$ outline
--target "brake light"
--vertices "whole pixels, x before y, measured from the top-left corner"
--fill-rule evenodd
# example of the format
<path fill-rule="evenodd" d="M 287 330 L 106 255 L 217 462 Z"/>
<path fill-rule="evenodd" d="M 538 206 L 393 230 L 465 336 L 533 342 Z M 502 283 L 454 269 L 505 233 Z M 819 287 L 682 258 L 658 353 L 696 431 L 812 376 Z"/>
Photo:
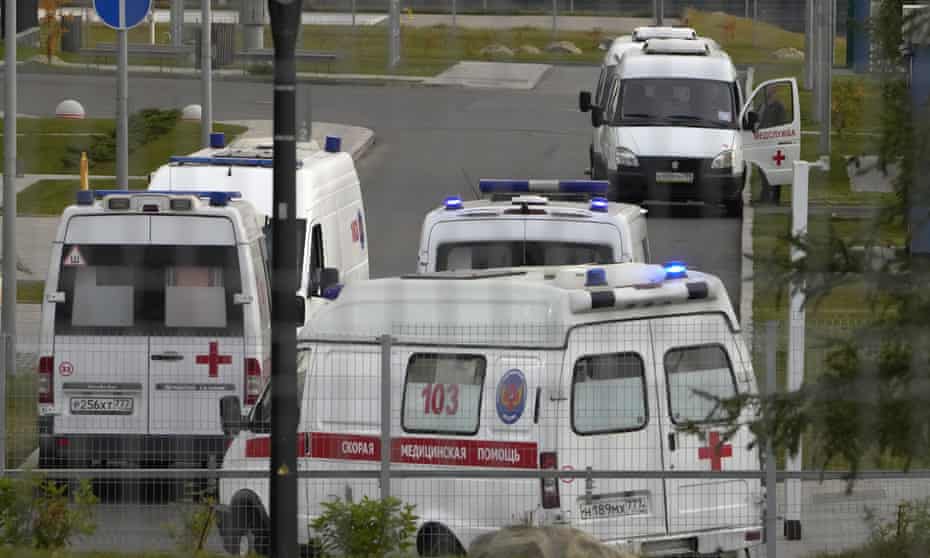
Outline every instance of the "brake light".
<path fill-rule="evenodd" d="M 53 375 L 54 361 L 54 357 L 50 356 L 44 356 L 39 358 L 38 365 L 38 386 L 37 394 L 39 403 L 48 404 L 54 404 Z"/>
<path fill-rule="evenodd" d="M 560 499 L 558 479 L 554 477 L 541 479 L 541 485 L 542 505 L 544 509 L 560 508 Z M 558 467 L 557 452 L 541 452 L 539 457 L 540 469 L 549 470 L 556 470 Z"/>
<path fill-rule="evenodd" d="M 254 358 L 246 358 L 245 363 L 245 390 L 244 405 L 249 406 L 256 404 L 260 395 L 262 386 L 262 374 L 260 362 Z"/>

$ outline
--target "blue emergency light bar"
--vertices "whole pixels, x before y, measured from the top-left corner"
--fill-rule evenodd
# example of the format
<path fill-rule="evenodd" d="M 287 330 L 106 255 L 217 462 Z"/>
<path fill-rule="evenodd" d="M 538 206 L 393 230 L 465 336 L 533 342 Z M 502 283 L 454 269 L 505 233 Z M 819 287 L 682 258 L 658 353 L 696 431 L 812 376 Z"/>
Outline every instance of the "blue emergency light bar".
<path fill-rule="evenodd" d="M 171 156 L 168 161 L 181 165 L 187 164 L 196 165 L 235 166 L 273 168 L 273 159 L 257 158 L 231 157 L 206 157 L 184 156 Z"/>
<path fill-rule="evenodd" d="M 683 262 L 675 261 L 664 263 L 665 277 L 667 279 L 672 279 L 687 278 L 687 267 Z"/>
<path fill-rule="evenodd" d="M 529 179 L 480 179 L 479 188 L 482 194 L 545 192 L 569 194 L 606 194 L 608 190 L 608 182 L 599 180 L 551 180 Z"/>
<path fill-rule="evenodd" d="M 154 194 L 155 195 L 184 195 L 210 199 L 210 206 L 224 206 L 228 204 L 230 200 L 243 197 L 241 193 L 237 191 L 172 191 L 150 190 L 94 190 L 90 191 L 77 191 L 77 201 L 78 205 L 91 205 L 94 198 L 102 198 L 108 196 L 128 196 Z"/>
<path fill-rule="evenodd" d="M 591 199 L 590 210 L 594 212 L 606 213 L 608 211 L 608 207 L 609 203 L 607 199 L 602 197 L 595 197 Z"/>
<path fill-rule="evenodd" d="M 444 199 L 444 205 L 445 209 L 450 210 L 458 210 L 463 208 L 463 202 L 461 198 L 457 196 L 450 196 Z"/>

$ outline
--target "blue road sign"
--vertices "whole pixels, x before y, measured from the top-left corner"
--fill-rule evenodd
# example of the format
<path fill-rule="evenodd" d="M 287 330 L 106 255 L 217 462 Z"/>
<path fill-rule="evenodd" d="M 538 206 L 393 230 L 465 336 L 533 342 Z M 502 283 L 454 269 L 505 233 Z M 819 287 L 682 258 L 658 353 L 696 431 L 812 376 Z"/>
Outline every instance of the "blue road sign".
<path fill-rule="evenodd" d="M 148 14 L 151 8 L 152 0 L 94 0 L 94 9 L 106 26 L 116 29 L 129 29 L 137 25 L 143 21 Z M 120 25 L 120 4 L 124 4 L 125 14 L 123 25 Z"/>

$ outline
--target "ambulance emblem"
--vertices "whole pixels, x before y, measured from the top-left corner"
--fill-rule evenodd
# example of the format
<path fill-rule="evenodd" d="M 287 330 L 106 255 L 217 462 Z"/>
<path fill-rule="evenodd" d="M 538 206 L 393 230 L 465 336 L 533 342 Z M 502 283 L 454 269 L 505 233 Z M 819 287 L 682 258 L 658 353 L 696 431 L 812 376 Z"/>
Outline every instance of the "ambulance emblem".
<path fill-rule="evenodd" d="M 506 424 L 512 424 L 519 420 L 523 413 L 526 405 L 527 390 L 525 378 L 522 372 L 517 369 L 511 369 L 506 372 L 500 381 L 497 389 L 496 406 L 498 415 L 502 422 Z"/>

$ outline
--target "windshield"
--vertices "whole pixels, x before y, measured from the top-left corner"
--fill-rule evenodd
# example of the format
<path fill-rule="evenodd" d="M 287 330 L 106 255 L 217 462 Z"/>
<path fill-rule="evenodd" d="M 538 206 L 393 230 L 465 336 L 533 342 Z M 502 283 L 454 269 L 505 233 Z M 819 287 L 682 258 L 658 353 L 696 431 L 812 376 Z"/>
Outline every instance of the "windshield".
<path fill-rule="evenodd" d="M 243 309 L 233 302 L 234 295 L 242 291 L 236 248 L 231 246 L 125 245 L 64 244 L 59 271 L 58 291 L 64 294 L 64 301 L 56 305 L 55 333 L 82 334 L 184 335 L 208 334 L 219 335 L 241 334 Z"/>
<path fill-rule="evenodd" d="M 611 120 L 614 125 L 663 125 L 736 128 L 735 86 L 731 83 L 720 81 L 692 79 L 626 79 L 622 81 L 617 107 Z"/>
<path fill-rule="evenodd" d="M 438 249 L 436 271 L 480 269 L 528 266 L 578 265 L 590 263 L 603 264 L 615 262 L 613 250 L 610 246 L 597 244 L 539 241 L 500 241 L 496 242 L 470 242 L 441 244 Z"/>

